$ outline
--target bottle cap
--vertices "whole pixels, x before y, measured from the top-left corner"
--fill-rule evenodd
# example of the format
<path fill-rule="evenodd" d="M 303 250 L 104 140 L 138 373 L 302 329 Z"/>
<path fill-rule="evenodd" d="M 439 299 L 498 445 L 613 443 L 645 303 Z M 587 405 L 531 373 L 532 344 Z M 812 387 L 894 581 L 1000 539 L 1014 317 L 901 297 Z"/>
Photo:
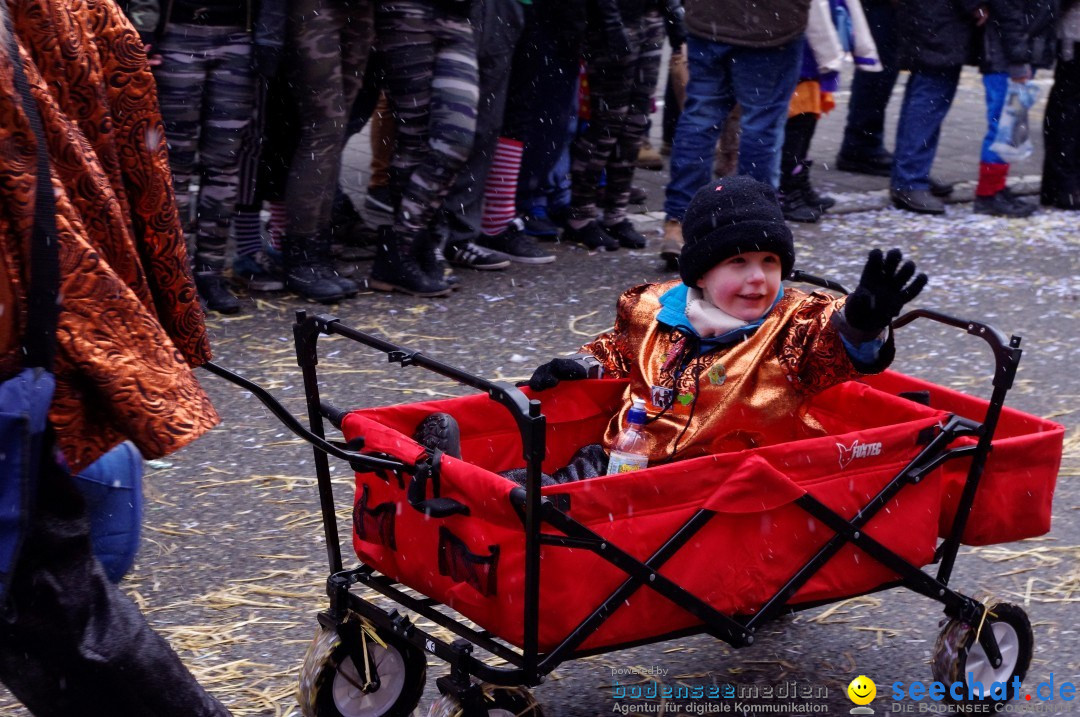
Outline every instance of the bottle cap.
<path fill-rule="evenodd" d="M 647 419 L 647 413 L 645 407 L 645 403 L 644 399 L 634 397 L 632 400 L 632 406 L 627 415 L 627 422 L 644 425 Z"/>

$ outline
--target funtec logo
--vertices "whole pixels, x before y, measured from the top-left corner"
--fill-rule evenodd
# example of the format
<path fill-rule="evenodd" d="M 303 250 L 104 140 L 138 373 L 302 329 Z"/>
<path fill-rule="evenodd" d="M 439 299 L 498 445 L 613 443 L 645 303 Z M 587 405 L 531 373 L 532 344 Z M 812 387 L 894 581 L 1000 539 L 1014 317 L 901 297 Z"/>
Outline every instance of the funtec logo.
<path fill-rule="evenodd" d="M 836 444 L 839 452 L 839 464 L 841 469 L 843 469 L 854 460 L 871 456 L 879 456 L 882 452 L 882 442 L 863 444 L 857 439 L 849 447 L 839 443 Z"/>

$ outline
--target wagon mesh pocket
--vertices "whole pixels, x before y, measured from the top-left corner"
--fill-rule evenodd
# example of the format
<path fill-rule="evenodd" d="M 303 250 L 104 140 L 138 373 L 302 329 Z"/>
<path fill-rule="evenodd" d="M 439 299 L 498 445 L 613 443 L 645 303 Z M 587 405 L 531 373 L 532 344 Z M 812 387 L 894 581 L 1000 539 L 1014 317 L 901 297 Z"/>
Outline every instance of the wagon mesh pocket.
<path fill-rule="evenodd" d="M 490 555 L 485 556 L 471 552 L 465 543 L 446 528 L 440 526 L 439 535 L 439 572 L 457 582 L 463 582 L 473 587 L 484 596 L 496 595 L 497 566 L 499 554 L 499 546 L 489 546 Z"/>
<path fill-rule="evenodd" d="M 360 540 L 383 545 L 392 550 L 396 550 L 394 526 L 396 511 L 396 504 L 392 502 L 384 502 L 370 509 L 367 506 L 369 494 L 366 484 L 362 490 L 361 496 L 354 506 L 353 519 L 355 533 Z"/>

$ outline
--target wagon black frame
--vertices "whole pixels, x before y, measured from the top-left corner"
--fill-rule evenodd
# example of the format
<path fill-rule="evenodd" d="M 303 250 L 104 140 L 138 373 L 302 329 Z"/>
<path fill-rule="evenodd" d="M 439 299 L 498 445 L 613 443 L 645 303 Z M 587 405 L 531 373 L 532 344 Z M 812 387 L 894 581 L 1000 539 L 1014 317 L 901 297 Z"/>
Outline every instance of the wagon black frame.
<path fill-rule="evenodd" d="M 752 645 L 757 627 L 783 614 L 835 602 L 844 598 L 791 605 L 786 602 L 837 552 L 850 542 L 901 577 L 868 592 L 905 587 L 943 604 L 946 615 L 975 625 L 984 617 L 985 605 L 948 587 L 952 571 L 1007 394 L 1013 384 L 1021 355 L 1020 336 L 1007 337 L 990 325 L 920 308 L 900 316 L 892 325 L 895 330 L 923 317 L 965 331 L 986 341 L 993 351 L 995 367 L 989 406 L 981 422 L 954 415 L 940 428 L 940 432 L 849 521 L 806 493 L 794 502 L 836 534 L 754 615 L 725 615 L 657 571 L 716 514 L 701 508 L 646 561 L 640 561 L 572 518 L 555 499 L 540 494 L 541 463 L 545 454 L 545 420 L 539 400 L 529 399 L 513 385 L 487 380 L 385 340 L 346 326 L 334 317 L 297 311 L 294 332 L 297 360 L 303 374 L 310 428 L 306 427 L 263 388 L 215 364 L 206 364 L 208 370 L 252 392 L 292 431 L 312 444 L 330 572 L 326 587 L 330 606 L 318 618 L 327 629 L 339 629 L 351 612 L 361 615 L 382 630 L 448 662 L 451 675 L 438 679 L 439 690 L 461 697 L 466 705 L 477 698 L 473 678 L 498 686 L 535 686 L 564 661 L 701 633 L 710 634 L 737 648 Z M 443 612 L 435 599 L 408 594 L 397 582 L 366 565 L 344 570 L 329 467 L 328 455 L 346 461 L 354 471 L 393 470 L 409 476 L 412 481 L 426 481 L 434 467 L 427 456 L 415 464 L 363 453 L 363 438 L 346 443 L 325 439 L 324 419 L 339 425 L 345 413 L 321 399 L 317 377 L 318 341 L 321 336 L 340 336 L 376 349 L 403 367 L 418 366 L 487 394 L 509 411 L 521 434 L 527 485 L 511 490 L 510 499 L 522 519 L 525 536 L 525 569 L 522 648 L 516 648 Z M 939 565 L 936 577 L 908 562 L 860 530 L 906 485 L 916 484 L 945 462 L 968 456 L 972 460 L 949 535 L 938 544 L 933 561 Z M 588 549 L 626 573 L 627 579 L 553 650 L 539 651 L 540 600 L 540 548 L 545 545 Z M 651 588 L 702 621 L 701 625 L 658 636 L 587 651 L 577 649 L 622 603 L 641 587 Z M 385 609 L 349 590 L 358 582 L 459 636 L 451 642 L 427 632 L 395 609 Z M 461 511 L 455 500 L 437 497 L 414 506 L 438 518 Z M 995 668 L 1001 664 L 1001 655 L 992 630 L 982 630 L 978 639 Z M 794 279 L 845 293 L 843 286 L 797 271 Z M 509 666 L 491 666 L 473 652 L 477 647 L 504 660 Z M 975 445 L 948 446 L 961 435 L 977 437 Z M 542 532 L 545 523 L 564 535 Z"/>

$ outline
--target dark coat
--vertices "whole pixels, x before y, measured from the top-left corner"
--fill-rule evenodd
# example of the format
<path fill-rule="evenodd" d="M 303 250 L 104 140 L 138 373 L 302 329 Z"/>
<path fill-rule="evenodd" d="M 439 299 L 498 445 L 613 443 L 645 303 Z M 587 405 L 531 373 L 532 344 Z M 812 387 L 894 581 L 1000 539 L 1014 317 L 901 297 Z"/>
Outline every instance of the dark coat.
<path fill-rule="evenodd" d="M 898 62 L 901 69 L 912 70 L 944 70 L 956 68 L 974 62 L 976 57 L 976 26 L 973 13 L 985 0 L 899 0 L 897 7 Z"/>
<path fill-rule="evenodd" d="M 1015 76 L 1019 67 L 1046 68 L 1052 66 L 1055 59 L 1056 37 L 1056 24 L 1060 16 L 1059 3 L 1055 0 L 990 0 L 990 18 L 983 30 L 979 61 L 981 71 L 988 74 L 1009 72 Z"/>
<path fill-rule="evenodd" d="M 767 48 L 783 46 L 801 37 L 806 30 L 811 0 L 684 0 L 686 26 L 689 34 L 705 40 L 743 47 Z"/>

